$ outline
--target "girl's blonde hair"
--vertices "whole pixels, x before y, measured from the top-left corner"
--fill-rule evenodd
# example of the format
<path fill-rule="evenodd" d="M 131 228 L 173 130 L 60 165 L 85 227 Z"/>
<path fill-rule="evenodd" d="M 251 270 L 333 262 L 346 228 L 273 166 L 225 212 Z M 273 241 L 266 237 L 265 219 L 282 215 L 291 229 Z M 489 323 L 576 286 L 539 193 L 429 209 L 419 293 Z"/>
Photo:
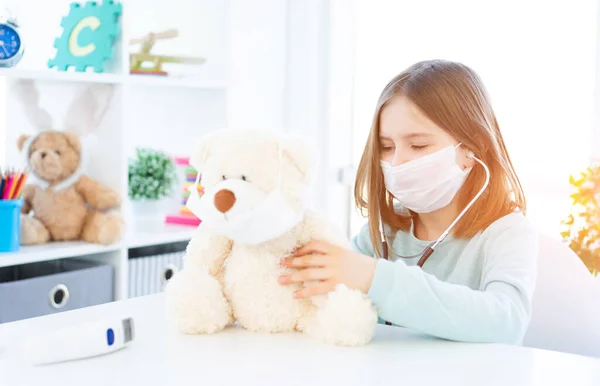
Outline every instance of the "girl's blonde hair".
<path fill-rule="evenodd" d="M 393 207 L 393 196 L 386 190 L 380 164 L 379 120 L 381 111 L 393 97 L 400 95 L 407 97 L 432 121 L 469 149 L 490 168 L 490 181 L 485 193 L 480 197 L 457 224 L 452 233 L 455 238 L 468 238 L 483 230 L 496 220 L 518 209 L 525 214 L 526 202 L 522 188 L 509 156 L 487 93 L 479 76 L 470 68 L 460 63 L 442 60 L 432 60 L 416 63 L 392 79 L 384 88 L 377 104 L 370 133 L 358 169 L 354 193 L 357 207 L 370 218 L 369 228 L 372 244 L 378 255 L 382 256 L 381 236 L 378 223 L 381 207 L 381 217 L 384 223 L 394 231 L 410 229 L 413 213 L 406 215 L 397 214 Z M 485 179 L 485 170 L 477 163 L 456 196 L 459 207 L 464 208 L 483 186 Z"/>

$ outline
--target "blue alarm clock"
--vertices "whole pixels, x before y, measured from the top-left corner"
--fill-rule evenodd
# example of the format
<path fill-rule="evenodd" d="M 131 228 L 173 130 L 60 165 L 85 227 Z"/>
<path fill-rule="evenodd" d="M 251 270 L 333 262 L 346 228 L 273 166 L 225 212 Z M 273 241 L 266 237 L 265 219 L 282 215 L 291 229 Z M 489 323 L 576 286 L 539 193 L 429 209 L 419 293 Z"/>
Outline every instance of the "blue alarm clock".
<path fill-rule="evenodd" d="M 23 43 L 19 31 L 19 27 L 15 19 L 11 16 L 9 17 L 4 17 L 0 18 L 0 67 L 13 67 L 20 61 L 24 53 Z"/>

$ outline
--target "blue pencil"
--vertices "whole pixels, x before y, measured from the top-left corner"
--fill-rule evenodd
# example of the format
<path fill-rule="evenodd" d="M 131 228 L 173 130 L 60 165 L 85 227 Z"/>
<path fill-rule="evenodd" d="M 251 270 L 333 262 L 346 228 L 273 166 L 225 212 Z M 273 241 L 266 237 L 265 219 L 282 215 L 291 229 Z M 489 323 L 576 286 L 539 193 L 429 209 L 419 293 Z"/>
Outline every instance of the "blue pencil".
<path fill-rule="evenodd" d="M 3 195 L 3 193 L 5 185 L 5 180 L 4 175 L 0 175 L 1 179 L 0 184 L 0 199 L 2 199 Z"/>

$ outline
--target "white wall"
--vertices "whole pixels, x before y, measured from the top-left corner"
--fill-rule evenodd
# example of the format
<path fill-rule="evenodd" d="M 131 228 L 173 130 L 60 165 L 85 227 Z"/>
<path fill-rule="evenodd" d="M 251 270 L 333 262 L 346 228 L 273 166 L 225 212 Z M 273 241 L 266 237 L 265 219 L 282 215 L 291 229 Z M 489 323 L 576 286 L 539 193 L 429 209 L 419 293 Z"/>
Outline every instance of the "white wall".
<path fill-rule="evenodd" d="M 296 1 L 290 0 L 288 13 L 289 27 L 287 70 L 286 126 L 291 133 L 303 135 L 313 141 L 319 164 L 313 196 L 315 209 L 346 231 L 348 226 L 348 212 L 350 201 L 350 185 L 342 183 L 339 178 L 341 169 L 351 163 L 352 113 L 352 103 L 354 60 L 354 43 L 353 39 L 355 4 L 355 0 L 318 0 Z"/>
<path fill-rule="evenodd" d="M 230 56 L 227 98 L 229 127 L 264 127 L 270 129 L 281 129 L 284 123 L 284 110 L 287 43 L 287 15 L 288 1 L 282 0 L 230 0 L 229 15 L 230 31 Z"/>

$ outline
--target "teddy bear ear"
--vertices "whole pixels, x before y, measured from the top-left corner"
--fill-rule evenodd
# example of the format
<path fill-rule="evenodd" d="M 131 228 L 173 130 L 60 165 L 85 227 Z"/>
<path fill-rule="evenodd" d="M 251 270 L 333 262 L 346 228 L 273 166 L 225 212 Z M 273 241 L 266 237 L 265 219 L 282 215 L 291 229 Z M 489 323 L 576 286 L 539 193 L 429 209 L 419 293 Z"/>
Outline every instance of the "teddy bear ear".
<path fill-rule="evenodd" d="M 311 179 L 316 163 L 316 156 L 312 148 L 306 140 L 300 137 L 293 137 L 289 136 L 280 140 L 280 144 L 284 158 L 288 158 L 300 173 L 303 177 L 306 182 Z"/>
<path fill-rule="evenodd" d="M 209 134 L 202 137 L 196 147 L 196 149 L 190 158 L 190 165 L 199 172 L 201 172 L 209 156 L 211 146 L 214 146 L 216 134 Z"/>
<path fill-rule="evenodd" d="M 81 152 L 81 142 L 79 137 L 76 133 L 70 132 L 62 132 L 70 146 L 74 148 L 77 152 Z"/>

